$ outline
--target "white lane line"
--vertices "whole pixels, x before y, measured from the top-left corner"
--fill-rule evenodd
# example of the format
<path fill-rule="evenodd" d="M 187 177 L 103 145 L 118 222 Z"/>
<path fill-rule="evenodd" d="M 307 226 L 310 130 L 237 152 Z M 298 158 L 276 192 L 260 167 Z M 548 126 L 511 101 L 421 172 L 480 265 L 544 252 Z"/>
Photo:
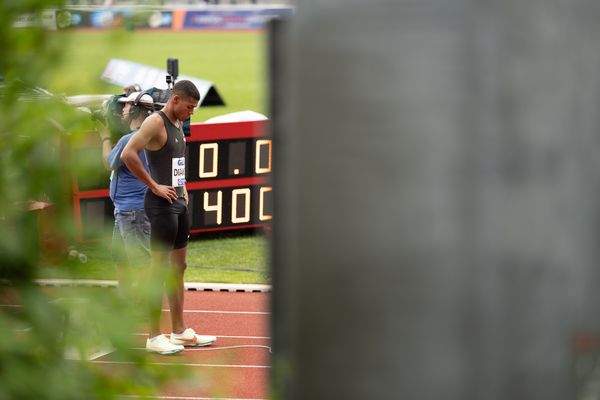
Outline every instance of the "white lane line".
<path fill-rule="evenodd" d="M 235 365 L 213 364 L 207 364 L 185 363 L 163 363 L 151 362 L 150 364 L 154 365 L 167 366 L 171 366 L 175 365 L 178 366 L 197 367 L 220 368 L 237 368 L 250 369 L 254 368 L 259 369 L 269 369 L 272 367 L 268 365 Z M 106 364 L 136 365 L 138 364 L 134 362 L 109 361 L 99 360 L 92 360 L 91 363 Z"/>
<path fill-rule="evenodd" d="M 267 340 L 271 340 L 271 337 L 265 336 L 241 336 L 221 335 L 212 335 L 218 337 L 216 338 L 237 339 L 248 339 Z M 146 333 L 134 333 L 133 335 L 139 336 L 143 336 L 147 337 L 149 335 Z"/>
<path fill-rule="evenodd" d="M 178 400 L 265 400 L 267 399 L 233 398 L 225 398 L 203 397 L 194 397 L 172 396 L 145 396 L 127 395 L 123 395 L 119 397 L 126 398 L 152 399 Z"/>
<path fill-rule="evenodd" d="M 235 311 L 215 310 L 184 310 L 184 313 L 201 313 L 224 314 L 233 314 L 254 315 L 271 315 L 271 312 L 246 311 Z M 171 310 L 167 309 L 162 309 L 163 312 L 168 312 Z"/>
<path fill-rule="evenodd" d="M 224 292 L 237 293 L 241 292 L 248 293 L 271 293 L 271 285 L 257 284 L 233 284 L 213 283 L 191 282 L 184 282 L 184 288 L 189 291 L 196 291 L 201 292 L 205 291 L 212 292 Z M 114 280 L 72 279 L 38 279 L 34 281 L 41 286 L 81 286 L 104 287 L 118 287 L 118 282 Z"/>
<path fill-rule="evenodd" d="M 219 338 L 223 338 L 240 339 L 250 339 L 267 340 L 271 340 L 271 337 L 263 336 L 235 336 L 219 335 L 215 335 Z"/>
<path fill-rule="evenodd" d="M 233 346 L 228 346 L 218 347 L 219 346 L 194 347 L 192 346 L 184 348 L 186 352 L 203 351 L 216 351 L 220 350 L 243 349 L 256 349 L 267 350 L 272 354 L 272 348 L 268 346 L 260 345 L 237 345 Z M 146 350 L 146 347 L 137 347 L 135 348 L 130 348 L 133 350 Z"/>

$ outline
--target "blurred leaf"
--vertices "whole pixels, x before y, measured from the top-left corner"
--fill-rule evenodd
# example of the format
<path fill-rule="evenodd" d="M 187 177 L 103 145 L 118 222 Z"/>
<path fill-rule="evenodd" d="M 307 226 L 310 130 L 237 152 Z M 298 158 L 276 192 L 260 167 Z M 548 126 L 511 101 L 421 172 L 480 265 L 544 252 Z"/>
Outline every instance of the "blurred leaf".
<path fill-rule="evenodd" d="M 61 41 L 49 39 L 50 35 L 35 23 L 46 12 L 57 6 L 57 2 L 41 0 L 9 1 L 0 2 L 0 305 L 0 399 L 74 399 L 89 398 L 112 399 L 127 394 L 153 395 L 167 380 L 186 375 L 180 368 L 158 368 L 149 361 L 134 333 L 142 330 L 148 311 L 143 295 L 134 303 L 113 289 L 42 288 L 34 283 L 42 268 L 70 269 L 66 247 L 73 242 L 75 228 L 71 200 L 74 171 L 81 176 L 97 176 L 104 172 L 92 156 L 80 157 L 78 149 L 83 148 L 95 126 L 89 114 L 71 107 L 63 99 L 44 90 L 46 83 L 54 79 L 55 67 L 62 57 L 62 49 L 69 38 L 67 33 L 61 36 Z M 85 360 L 93 354 L 108 347 L 114 348 L 120 364 L 108 368 Z M 13 23 L 21 18 L 33 21 L 32 27 L 15 28 Z M 163 290 L 159 286 L 144 288 L 150 291 Z M 105 247 L 102 242 L 95 245 Z"/>

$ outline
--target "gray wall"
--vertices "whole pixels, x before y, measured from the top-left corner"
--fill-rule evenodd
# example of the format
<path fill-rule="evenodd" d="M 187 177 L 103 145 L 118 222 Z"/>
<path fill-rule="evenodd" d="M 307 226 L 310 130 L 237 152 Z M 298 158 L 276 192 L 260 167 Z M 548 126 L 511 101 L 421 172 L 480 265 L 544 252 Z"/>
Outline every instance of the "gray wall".
<path fill-rule="evenodd" d="M 594 334 L 600 330 L 599 184 L 600 114 L 600 6 L 590 1 L 332 1 L 300 1 L 288 33 L 280 33 L 273 70 L 276 212 L 273 261 L 274 275 L 275 393 L 286 399 L 481 399 L 542 400 L 576 398 L 574 339 L 577 334 Z"/>

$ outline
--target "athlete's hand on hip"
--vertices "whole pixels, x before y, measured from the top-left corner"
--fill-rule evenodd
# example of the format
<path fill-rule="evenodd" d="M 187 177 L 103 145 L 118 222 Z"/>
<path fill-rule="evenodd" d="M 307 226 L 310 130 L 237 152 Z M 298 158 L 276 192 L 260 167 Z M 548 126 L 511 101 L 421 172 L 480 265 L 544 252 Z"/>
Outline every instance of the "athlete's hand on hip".
<path fill-rule="evenodd" d="M 154 189 L 152 191 L 153 193 L 158 196 L 166 199 L 171 205 L 178 197 L 175 188 L 170 186 L 163 185 L 159 185 Z"/>

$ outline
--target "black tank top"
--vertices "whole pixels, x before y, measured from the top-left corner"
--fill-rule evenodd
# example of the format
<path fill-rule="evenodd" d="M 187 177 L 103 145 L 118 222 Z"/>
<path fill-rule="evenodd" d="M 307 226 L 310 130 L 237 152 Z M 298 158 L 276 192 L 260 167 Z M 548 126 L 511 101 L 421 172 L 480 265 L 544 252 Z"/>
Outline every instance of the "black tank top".
<path fill-rule="evenodd" d="M 185 150 L 186 146 L 181 122 L 179 127 L 175 126 L 161 110 L 157 113 L 162 117 L 167 135 L 167 140 L 163 147 L 154 151 L 146 149 L 145 151 L 150 171 L 151 178 L 160 184 L 175 187 L 178 196 L 183 198 L 183 188 L 185 184 Z"/>

